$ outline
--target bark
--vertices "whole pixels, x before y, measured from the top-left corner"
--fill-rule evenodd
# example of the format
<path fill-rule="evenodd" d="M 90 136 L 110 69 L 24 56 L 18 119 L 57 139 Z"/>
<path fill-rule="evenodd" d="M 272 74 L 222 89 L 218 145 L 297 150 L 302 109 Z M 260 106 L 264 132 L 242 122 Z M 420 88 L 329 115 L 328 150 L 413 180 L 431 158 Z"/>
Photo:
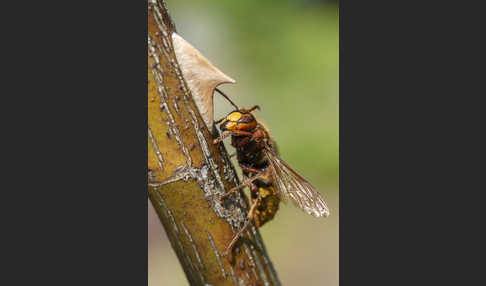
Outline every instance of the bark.
<path fill-rule="evenodd" d="M 234 235 L 245 221 L 248 209 L 248 201 L 242 192 L 222 203 L 217 199 L 231 188 L 238 185 L 239 181 L 234 168 L 231 164 L 227 152 L 222 144 L 215 145 L 211 142 L 218 133 L 214 126 L 210 132 L 204 123 L 183 76 L 175 56 L 171 35 L 176 29 L 170 18 L 164 2 L 148 0 L 148 174 L 149 178 L 148 195 L 161 221 L 186 275 L 190 285 L 281 285 L 269 258 L 258 230 L 252 225 L 237 245 L 232 257 L 223 257 L 222 254 Z"/>

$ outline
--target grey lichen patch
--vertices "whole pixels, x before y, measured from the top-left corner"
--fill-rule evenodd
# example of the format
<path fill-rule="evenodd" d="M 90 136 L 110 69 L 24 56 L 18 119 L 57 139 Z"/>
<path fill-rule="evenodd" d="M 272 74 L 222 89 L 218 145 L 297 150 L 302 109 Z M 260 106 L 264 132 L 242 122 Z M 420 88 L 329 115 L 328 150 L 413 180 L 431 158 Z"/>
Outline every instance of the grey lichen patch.
<path fill-rule="evenodd" d="M 237 207 L 233 204 L 226 208 L 218 198 L 219 197 L 224 194 L 224 190 L 217 186 L 216 180 L 212 176 L 213 174 L 207 165 L 204 165 L 200 168 L 185 166 L 180 166 L 175 170 L 174 174 L 162 182 L 149 182 L 149 186 L 154 187 L 158 187 L 181 180 L 188 181 L 189 179 L 196 180 L 203 191 L 204 191 L 206 200 L 210 202 L 212 208 L 218 217 L 226 219 L 230 224 L 230 226 L 238 228 L 242 222 L 244 222 L 246 217 L 241 208 L 242 207 Z"/>

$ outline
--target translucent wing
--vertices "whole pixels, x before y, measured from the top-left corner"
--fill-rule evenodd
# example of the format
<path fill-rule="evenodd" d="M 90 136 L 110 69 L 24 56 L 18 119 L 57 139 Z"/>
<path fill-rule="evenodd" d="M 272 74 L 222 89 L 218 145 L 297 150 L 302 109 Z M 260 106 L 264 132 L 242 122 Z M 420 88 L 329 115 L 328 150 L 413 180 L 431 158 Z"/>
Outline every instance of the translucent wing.
<path fill-rule="evenodd" d="M 328 216 L 329 214 L 329 210 L 325 201 L 318 191 L 306 180 L 295 171 L 284 161 L 277 156 L 270 148 L 266 148 L 265 151 L 269 162 L 269 166 L 273 178 L 274 186 L 279 196 L 283 201 L 287 200 L 291 200 L 295 206 L 303 210 L 307 213 L 315 217 Z"/>

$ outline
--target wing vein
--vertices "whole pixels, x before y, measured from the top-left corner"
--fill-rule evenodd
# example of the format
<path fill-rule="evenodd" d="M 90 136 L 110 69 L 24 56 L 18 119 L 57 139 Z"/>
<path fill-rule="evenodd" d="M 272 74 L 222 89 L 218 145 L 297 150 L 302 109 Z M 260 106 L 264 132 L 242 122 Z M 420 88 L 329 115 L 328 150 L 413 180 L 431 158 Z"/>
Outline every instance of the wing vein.
<path fill-rule="evenodd" d="M 275 188 L 280 198 L 283 202 L 290 200 L 294 205 L 307 213 L 316 217 L 325 216 L 329 216 L 329 210 L 325 201 L 319 192 L 306 180 L 294 170 L 284 161 L 270 149 L 266 147 L 265 152 L 268 160 L 271 173 Z"/>

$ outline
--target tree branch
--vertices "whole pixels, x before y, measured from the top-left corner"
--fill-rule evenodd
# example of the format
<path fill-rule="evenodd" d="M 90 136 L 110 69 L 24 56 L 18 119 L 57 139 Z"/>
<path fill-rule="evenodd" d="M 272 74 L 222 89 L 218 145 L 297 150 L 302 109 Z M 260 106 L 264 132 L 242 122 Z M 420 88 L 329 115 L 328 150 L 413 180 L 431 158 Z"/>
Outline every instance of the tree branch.
<path fill-rule="evenodd" d="M 148 0 L 148 173 L 149 179 L 148 194 L 191 285 L 280 285 L 277 275 L 271 263 L 258 230 L 253 225 L 236 246 L 232 259 L 220 255 L 245 221 L 248 209 L 248 200 L 241 191 L 223 203 L 218 200 L 226 191 L 238 185 L 239 180 L 222 143 L 215 145 L 211 143 L 214 138 L 211 134 L 219 134 L 213 125 L 210 133 L 197 107 L 184 78 L 175 54 L 172 38 L 175 26 L 171 20 L 164 2 Z"/>

